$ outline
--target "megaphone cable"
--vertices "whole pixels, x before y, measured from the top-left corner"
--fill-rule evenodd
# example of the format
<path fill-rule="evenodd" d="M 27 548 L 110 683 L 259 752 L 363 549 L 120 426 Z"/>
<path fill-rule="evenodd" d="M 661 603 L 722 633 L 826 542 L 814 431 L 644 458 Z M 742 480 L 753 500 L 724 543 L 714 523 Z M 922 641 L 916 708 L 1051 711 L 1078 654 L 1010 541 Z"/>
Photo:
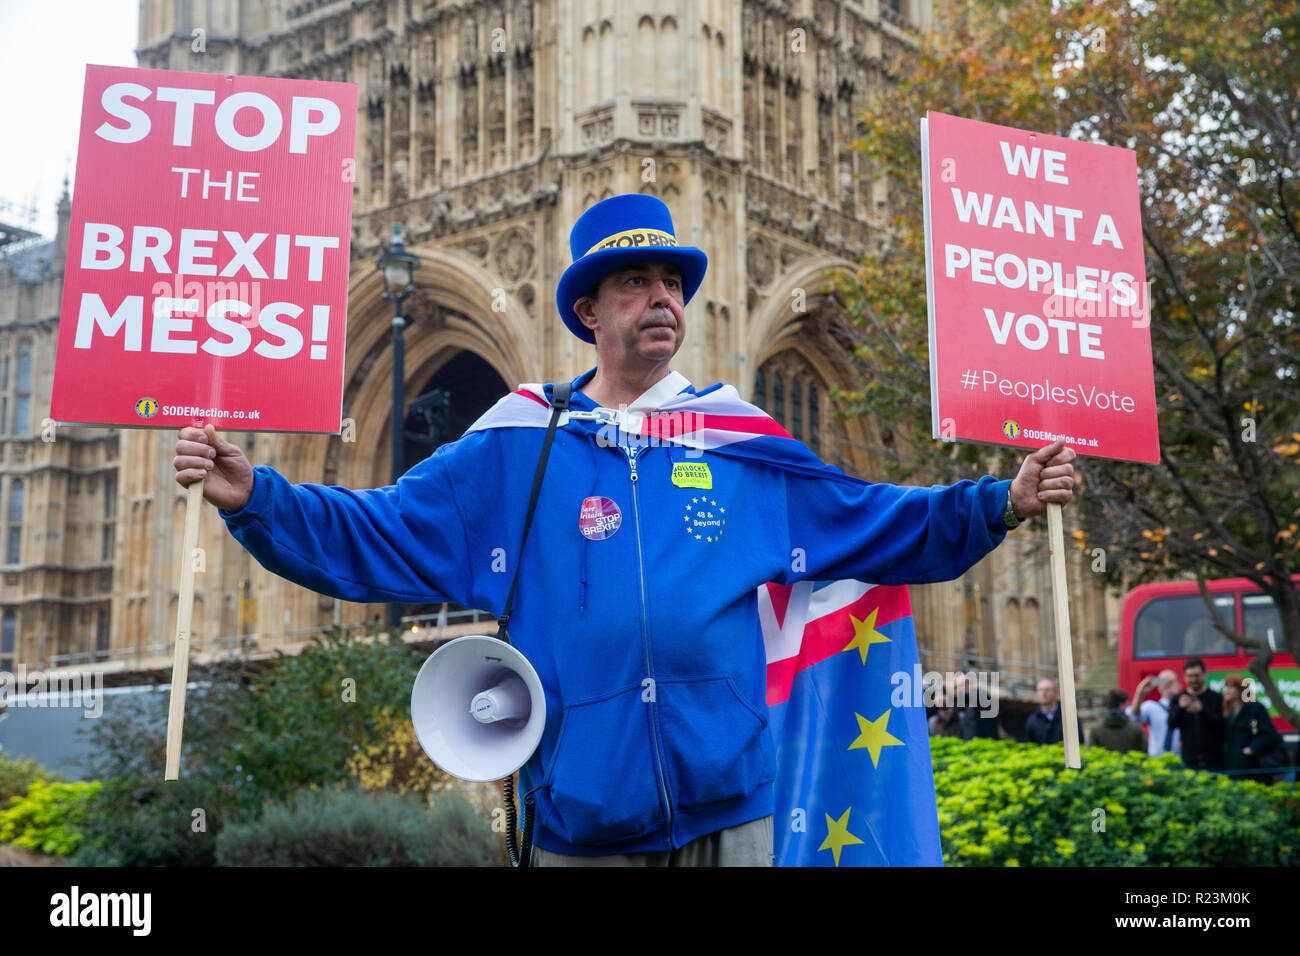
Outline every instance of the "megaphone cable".
<path fill-rule="evenodd" d="M 507 850 L 511 865 L 515 867 L 529 867 L 532 848 L 532 837 L 534 818 L 534 794 L 536 788 L 525 795 L 523 799 L 523 822 L 522 847 L 517 842 L 516 831 L 517 817 L 513 776 L 503 779 L 503 787 L 506 810 L 507 831 L 506 836 Z"/>

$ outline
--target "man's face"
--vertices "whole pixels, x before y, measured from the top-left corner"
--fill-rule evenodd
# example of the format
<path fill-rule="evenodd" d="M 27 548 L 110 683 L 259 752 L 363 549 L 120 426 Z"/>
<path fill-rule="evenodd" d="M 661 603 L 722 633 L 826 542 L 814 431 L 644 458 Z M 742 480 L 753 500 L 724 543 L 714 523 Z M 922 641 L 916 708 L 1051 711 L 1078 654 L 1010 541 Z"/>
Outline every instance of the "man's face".
<path fill-rule="evenodd" d="M 1184 675 L 1190 692 L 1198 695 L 1205 689 L 1205 673 L 1203 668 L 1199 667 L 1192 667 L 1184 670 Z"/>
<path fill-rule="evenodd" d="M 1050 709 L 1055 703 L 1057 698 L 1057 694 L 1055 686 L 1050 680 L 1042 680 L 1037 685 L 1036 691 L 1038 700 L 1041 706 L 1046 709 Z"/>
<path fill-rule="evenodd" d="M 680 270 L 673 264 L 657 261 L 631 263 L 604 277 L 598 287 L 596 298 L 584 296 L 575 303 L 575 310 L 584 324 L 594 332 L 600 364 L 619 367 L 654 365 L 672 359 L 684 340 L 684 297 Z"/>
<path fill-rule="evenodd" d="M 1166 669 L 1160 672 L 1158 676 L 1162 683 L 1158 690 L 1165 696 L 1172 696 L 1178 692 L 1181 686 L 1178 676 L 1174 670 Z"/>

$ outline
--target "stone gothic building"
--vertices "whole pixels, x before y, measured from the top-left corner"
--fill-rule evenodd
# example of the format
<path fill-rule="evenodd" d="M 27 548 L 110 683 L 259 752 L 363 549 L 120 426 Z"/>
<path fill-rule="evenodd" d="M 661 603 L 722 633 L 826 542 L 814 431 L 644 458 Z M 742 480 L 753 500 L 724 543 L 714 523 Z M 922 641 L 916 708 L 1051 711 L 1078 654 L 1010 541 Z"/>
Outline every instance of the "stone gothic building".
<path fill-rule="evenodd" d="M 140 0 L 140 67 L 354 82 L 359 95 L 344 416 L 356 426 L 350 436 L 229 433 L 255 463 L 271 464 L 292 480 L 369 487 L 390 482 L 391 310 L 374 264 L 396 222 L 405 223 L 407 246 L 420 256 L 416 295 L 407 300 L 405 399 L 422 409 L 408 416 L 408 462 L 457 435 L 500 395 L 520 382 L 566 379 L 594 365 L 594 351 L 569 333 L 555 315 L 554 288 L 569 259 L 567 230 L 587 205 L 618 192 L 646 191 L 668 202 L 681 240 L 709 252 L 709 273 L 690 306 L 691 329 L 674 367 L 699 386 L 730 381 L 831 463 L 874 478 L 893 430 L 863 418 L 839 419 L 829 398 L 831 386 L 851 387 L 844 322 L 824 284 L 885 241 L 886 196 L 859 154 L 841 147 L 888 69 L 931 19 L 931 0 L 645 0 Z M 0 542 L 8 547 L 3 573 L 1 666 L 20 660 L 33 667 L 101 659 L 104 668 L 166 664 L 175 615 L 184 497 L 172 478 L 173 431 L 60 428 L 55 442 L 40 440 L 48 411 L 67 216 L 55 241 L 0 268 Z M 1056 671 L 1044 529 L 1033 521 L 961 581 L 913 589 L 917 628 L 927 669 L 991 668 L 1025 684 Z M 207 559 L 197 585 L 193 640 L 199 656 L 243 638 L 271 647 L 279 634 L 374 617 L 383 609 L 337 602 L 274 578 L 242 551 L 207 507 L 200 536 Z M 1116 637 L 1116 603 L 1096 586 L 1081 553 L 1070 549 L 1074 651 L 1080 674 L 1103 674 Z"/>

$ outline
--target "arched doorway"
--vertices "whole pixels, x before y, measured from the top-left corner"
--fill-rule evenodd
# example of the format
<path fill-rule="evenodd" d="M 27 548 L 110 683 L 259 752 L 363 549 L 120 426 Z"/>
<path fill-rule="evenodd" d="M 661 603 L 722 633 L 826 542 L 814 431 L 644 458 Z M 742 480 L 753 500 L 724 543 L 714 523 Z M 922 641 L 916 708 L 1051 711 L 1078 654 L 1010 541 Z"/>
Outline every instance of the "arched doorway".
<path fill-rule="evenodd" d="M 405 430 L 404 461 L 406 470 L 423 460 L 443 444 L 460 438 L 468 427 L 510 389 L 497 372 L 482 358 L 467 350 L 461 350 L 443 364 L 425 383 L 416 397 L 408 402 L 404 423 Z"/>
<path fill-rule="evenodd" d="M 404 461 L 407 470 L 422 461 L 444 444 L 459 439 L 470 425 L 502 397 L 509 389 L 498 373 L 484 359 L 469 350 L 459 350 L 429 377 L 416 397 L 408 402 L 404 423 L 405 432 Z M 405 604 L 400 607 L 402 617 L 438 615 L 443 605 Z M 461 605 L 447 604 L 447 611 L 463 610 Z"/>

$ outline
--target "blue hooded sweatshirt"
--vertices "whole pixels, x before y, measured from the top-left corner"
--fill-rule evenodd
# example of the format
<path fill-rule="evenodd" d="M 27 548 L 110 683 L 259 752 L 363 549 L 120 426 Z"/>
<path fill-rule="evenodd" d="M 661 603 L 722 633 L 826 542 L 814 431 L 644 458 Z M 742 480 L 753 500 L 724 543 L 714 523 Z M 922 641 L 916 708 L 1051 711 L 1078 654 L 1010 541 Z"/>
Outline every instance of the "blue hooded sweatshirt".
<path fill-rule="evenodd" d="M 930 583 L 958 577 L 1002 541 L 1009 483 L 989 477 L 929 488 L 836 481 L 668 444 L 628 448 L 600 441 L 595 422 L 571 420 L 557 430 L 521 568 L 509 639 L 536 668 L 546 693 L 547 721 L 539 747 L 520 772 L 520 793 L 536 792 L 536 845 L 559 854 L 596 855 L 671 850 L 709 833 L 772 814 L 776 748 L 768 728 L 765 655 L 756 592 L 766 582 L 853 579 L 880 584 Z M 456 603 L 500 615 L 511 583 L 545 428 L 499 427 L 467 432 L 410 469 L 394 486 L 365 490 L 290 482 L 268 466 L 257 466 L 251 498 L 238 512 L 221 512 L 231 533 L 268 570 L 320 593 L 356 602 Z M 597 407 L 580 389 L 596 370 L 573 379 L 572 410 Z M 666 396 L 695 389 L 676 372 L 653 388 Z M 683 481 L 682 462 L 708 465 L 708 482 Z"/>

